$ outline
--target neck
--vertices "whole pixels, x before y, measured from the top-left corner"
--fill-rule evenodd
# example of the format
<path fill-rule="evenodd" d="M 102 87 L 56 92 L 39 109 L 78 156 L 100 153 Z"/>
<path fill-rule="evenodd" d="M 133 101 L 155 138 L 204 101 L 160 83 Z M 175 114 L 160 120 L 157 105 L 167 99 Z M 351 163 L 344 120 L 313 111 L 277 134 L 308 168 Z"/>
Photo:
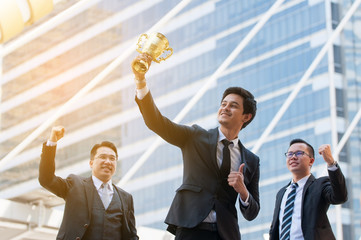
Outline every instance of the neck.
<path fill-rule="evenodd" d="M 223 134 L 227 139 L 228 140 L 232 140 L 238 137 L 238 134 L 240 130 L 232 129 L 225 128 L 224 126 L 220 126 L 220 129 Z"/>
<path fill-rule="evenodd" d="M 293 175 L 293 181 L 297 183 L 298 181 L 307 176 L 311 174 L 310 173 L 305 175 L 299 175 L 301 176 L 297 175 Z"/>

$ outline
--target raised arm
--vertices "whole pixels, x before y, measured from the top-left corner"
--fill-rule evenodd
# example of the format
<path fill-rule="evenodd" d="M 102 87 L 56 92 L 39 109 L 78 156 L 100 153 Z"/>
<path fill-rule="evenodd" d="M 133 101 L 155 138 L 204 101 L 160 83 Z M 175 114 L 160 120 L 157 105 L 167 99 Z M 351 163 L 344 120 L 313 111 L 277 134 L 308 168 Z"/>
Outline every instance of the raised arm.
<path fill-rule="evenodd" d="M 59 177 L 55 176 L 55 162 L 56 148 L 56 144 L 64 135 L 65 129 L 61 126 L 57 126 L 52 128 L 50 136 L 49 141 L 43 144 L 42 152 L 39 167 L 39 176 L 38 178 L 40 185 L 47 189 L 58 196 L 64 198 L 66 197 L 67 191 L 69 184 L 66 180 Z"/>
<path fill-rule="evenodd" d="M 331 148 L 329 144 L 324 144 L 319 147 L 318 151 L 319 153 L 327 164 L 329 169 L 328 170 L 330 181 L 330 187 L 326 187 L 323 189 L 323 194 L 330 204 L 339 204 L 343 203 L 348 200 L 347 199 L 347 194 L 348 196 L 345 178 L 340 168 L 337 163 L 334 159 L 332 155 Z"/>

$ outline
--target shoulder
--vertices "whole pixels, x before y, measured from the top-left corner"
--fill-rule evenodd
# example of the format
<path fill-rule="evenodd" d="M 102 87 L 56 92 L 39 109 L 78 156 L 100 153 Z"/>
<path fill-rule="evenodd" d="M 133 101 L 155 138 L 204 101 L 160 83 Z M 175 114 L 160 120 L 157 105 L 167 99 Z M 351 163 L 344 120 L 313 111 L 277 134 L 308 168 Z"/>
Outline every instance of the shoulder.
<path fill-rule="evenodd" d="M 91 177 L 84 177 L 74 174 L 69 174 L 66 179 L 68 182 L 79 183 L 87 182 L 91 182 Z"/>
<path fill-rule="evenodd" d="M 132 198 L 132 195 L 126 191 L 119 187 L 115 185 L 114 185 L 119 194 L 123 196 L 124 197 L 128 198 Z"/>
<path fill-rule="evenodd" d="M 259 157 L 248 149 L 246 148 L 241 144 L 242 147 L 246 158 L 249 159 L 250 159 L 256 163 L 258 163 L 258 165 L 260 160 Z"/>

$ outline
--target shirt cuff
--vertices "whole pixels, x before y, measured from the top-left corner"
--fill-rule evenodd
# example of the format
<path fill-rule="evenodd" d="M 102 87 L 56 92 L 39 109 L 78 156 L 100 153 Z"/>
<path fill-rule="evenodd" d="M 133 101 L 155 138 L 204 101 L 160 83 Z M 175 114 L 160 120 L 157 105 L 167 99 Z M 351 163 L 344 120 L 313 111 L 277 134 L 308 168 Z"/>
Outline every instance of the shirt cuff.
<path fill-rule="evenodd" d="M 328 168 L 328 170 L 332 171 L 336 171 L 338 168 L 338 163 L 337 163 L 334 165 L 326 167 Z"/>
<path fill-rule="evenodd" d="M 149 87 L 148 89 L 147 84 L 145 87 L 140 89 L 136 89 L 136 95 L 139 100 L 141 100 L 148 94 L 149 90 Z"/>
<path fill-rule="evenodd" d="M 244 202 L 240 196 L 240 194 L 238 194 L 238 196 L 239 200 L 244 207 L 250 206 L 249 205 L 249 201 L 248 203 L 249 199 L 249 192 L 248 195 L 245 201 Z"/>
<path fill-rule="evenodd" d="M 47 140 L 46 146 L 51 146 L 49 147 L 53 146 L 56 146 L 57 144 L 57 142 L 52 142 L 54 141 Z"/>

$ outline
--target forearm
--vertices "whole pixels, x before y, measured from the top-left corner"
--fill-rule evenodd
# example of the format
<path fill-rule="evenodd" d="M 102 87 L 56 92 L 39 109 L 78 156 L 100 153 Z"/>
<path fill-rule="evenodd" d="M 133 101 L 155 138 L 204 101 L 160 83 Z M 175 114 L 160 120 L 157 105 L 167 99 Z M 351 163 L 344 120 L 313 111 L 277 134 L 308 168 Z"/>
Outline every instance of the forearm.
<path fill-rule="evenodd" d="M 246 219 L 250 221 L 256 218 L 260 210 L 259 193 L 259 164 L 258 167 L 254 170 L 255 172 L 252 179 L 248 185 L 246 186 L 248 191 L 248 206 L 243 206 L 241 202 L 240 204 L 240 208 L 243 215 Z"/>
<path fill-rule="evenodd" d="M 56 146 L 47 146 L 45 142 L 43 145 L 40 163 L 39 166 L 39 183 L 44 187 L 49 186 L 54 178 L 55 176 L 55 160 Z"/>
<path fill-rule="evenodd" d="M 347 190 L 346 181 L 344 176 L 340 168 L 338 166 L 338 169 L 334 171 L 328 171 L 329 173 L 330 181 L 332 190 L 331 195 L 331 203 L 335 204 L 339 204 L 344 202 L 347 201 L 347 194 L 348 196 Z"/>
<path fill-rule="evenodd" d="M 246 219 L 249 221 L 250 221 L 256 218 L 259 212 L 260 208 L 259 202 L 255 200 L 251 194 L 250 193 L 248 201 L 248 205 L 247 207 L 243 206 L 241 202 L 238 204 L 240 204 L 240 208 L 241 212 L 245 219 Z"/>
<path fill-rule="evenodd" d="M 188 139 L 192 134 L 194 128 L 184 125 L 175 123 L 170 120 L 162 115 L 159 110 L 155 104 L 150 92 L 143 98 L 145 99 L 140 100 L 136 98 L 136 101 L 138 105 L 145 123 L 147 127 L 158 135 L 166 141 L 171 144 L 180 147 L 182 147 Z"/>

